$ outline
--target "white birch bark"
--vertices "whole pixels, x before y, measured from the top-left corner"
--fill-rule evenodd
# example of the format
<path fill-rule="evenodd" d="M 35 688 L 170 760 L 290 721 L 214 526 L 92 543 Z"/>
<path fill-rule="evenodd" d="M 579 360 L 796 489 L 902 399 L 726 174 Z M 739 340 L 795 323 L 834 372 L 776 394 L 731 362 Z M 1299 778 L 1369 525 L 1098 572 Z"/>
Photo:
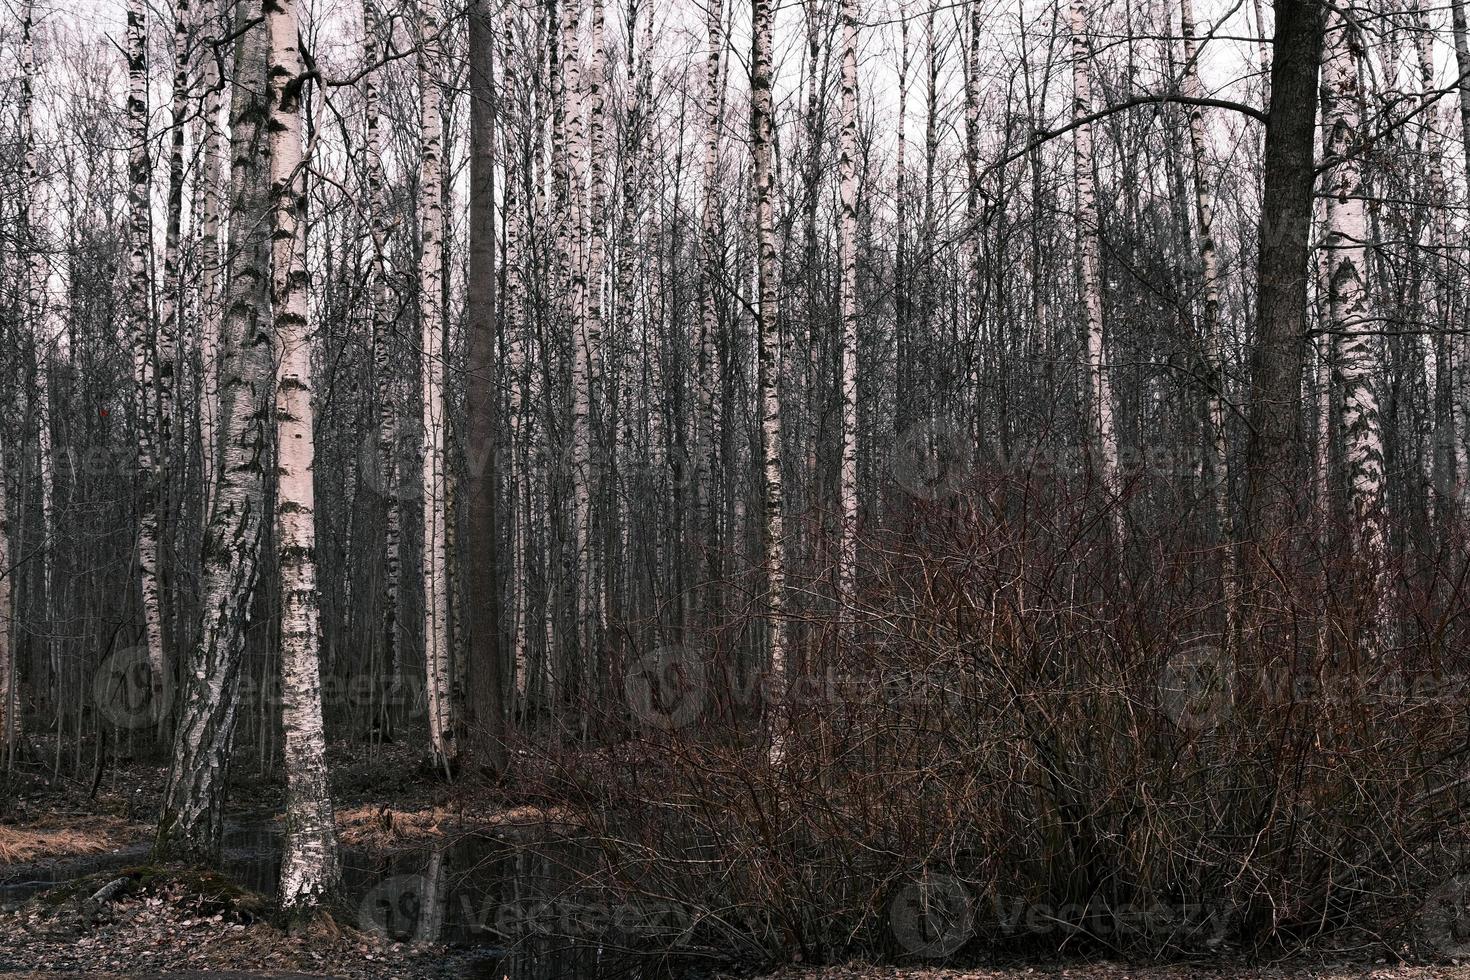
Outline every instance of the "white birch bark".
<path fill-rule="evenodd" d="M 221 329 L 219 376 L 219 461 L 214 498 L 205 534 L 200 602 L 202 621 L 187 673 L 188 682 L 175 733 L 173 754 L 154 853 L 161 859 L 213 861 L 222 845 L 224 791 L 238 709 L 238 688 L 246 628 L 258 575 L 264 504 L 263 467 L 267 454 L 266 430 L 273 377 L 269 338 L 269 180 L 264 129 L 269 108 L 264 94 L 269 49 L 260 0 L 243 0 L 236 19 L 237 41 L 231 109 L 230 244 Z"/>
<path fill-rule="evenodd" d="M 573 634 L 580 639 L 579 652 L 588 656 L 586 627 L 591 607 L 591 513 L 593 475 L 590 460 L 594 366 L 588 307 L 589 279 L 588 258 L 590 250 L 586 189 L 588 161 L 578 29 L 581 21 L 581 0 L 561 0 L 561 67 L 565 117 L 565 148 L 568 191 L 566 268 L 568 276 L 572 361 L 570 490 L 573 498 L 573 542 L 568 584 L 576 582 L 575 599 L 572 604 Z"/>
<path fill-rule="evenodd" d="M 1339 421 L 1343 429 L 1351 517 L 1354 522 L 1358 548 L 1376 570 L 1384 555 L 1384 464 L 1382 434 L 1374 378 L 1379 363 L 1378 343 L 1372 331 L 1367 262 L 1368 221 L 1360 163 L 1356 155 L 1339 159 L 1326 177 L 1327 228 L 1323 248 L 1327 264 L 1329 323 L 1337 340 L 1337 377 L 1341 399 Z M 1356 25 L 1337 11 L 1329 16 L 1321 86 L 1325 154 L 1329 160 L 1340 157 L 1355 143 L 1360 125 L 1361 86 L 1359 68 L 1362 44 Z"/>
<path fill-rule="evenodd" d="M 782 356 L 778 319 L 777 246 L 774 219 L 774 188 L 772 160 L 774 133 L 774 107 L 772 87 L 772 0 L 753 0 L 751 144 L 754 163 L 754 217 L 756 226 L 758 314 L 757 332 L 758 384 L 760 395 L 760 445 L 764 490 L 762 538 L 767 586 L 767 631 L 772 687 L 780 701 L 785 699 L 786 647 L 786 571 L 783 517 L 782 437 L 780 384 Z"/>
<path fill-rule="evenodd" d="M 422 133 L 421 138 L 420 214 L 422 238 L 419 301 L 423 358 L 423 430 L 424 532 L 423 563 L 425 615 L 424 630 L 426 682 L 431 748 L 437 765 L 450 769 L 457 754 L 452 720 L 447 521 L 447 470 L 445 450 L 443 316 L 442 303 L 442 249 L 444 224 L 441 179 L 442 125 L 437 69 L 440 48 L 437 0 L 421 0 L 419 70 Z"/>
<path fill-rule="evenodd" d="M 215 32 L 211 27 L 204 35 L 203 78 L 204 89 L 200 139 L 203 157 L 203 171 L 200 177 L 202 206 L 199 219 L 200 251 L 200 320 L 198 327 L 201 373 L 198 410 L 200 422 L 202 469 L 206 514 L 215 486 L 215 473 L 219 450 L 217 434 L 218 387 L 222 306 L 220 238 L 221 224 L 221 181 L 224 171 L 223 133 L 220 118 L 223 101 L 222 55 L 214 50 Z M 206 16 L 205 23 L 215 25 L 218 18 Z"/>
<path fill-rule="evenodd" d="M 164 491 L 163 474 L 156 448 L 159 388 L 154 372 L 154 340 L 149 289 L 150 197 L 151 176 L 147 143 L 148 77 L 146 20 L 144 0 L 128 0 L 126 34 L 129 87 L 126 116 L 129 147 L 129 270 L 127 298 L 137 410 L 134 421 L 138 450 L 138 558 L 147 652 L 155 703 L 161 703 L 164 663 L 161 599 L 159 581 L 159 500 Z"/>
<path fill-rule="evenodd" d="M 319 905 L 335 887 L 339 877 L 333 807 L 329 791 L 321 690 L 318 596 L 316 578 L 313 468 L 314 464 L 314 405 L 307 305 L 306 238 L 306 167 L 302 144 L 302 91 L 304 84 L 294 0 L 267 0 L 265 10 L 270 41 L 269 92 L 271 109 L 269 146 L 272 207 L 272 289 L 276 358 L 275 408 L 277 427 L 275 526 L 281 603 L 281 711 L 286 793 L 285 840 L 278 895 L 283 911 L 298 915 Z"/>
<path fill-rule="evenodd" d="M 714 447 L 717 437 L 715 410 L 715 339 L 719 327 L 716 299 L 720 286 L 719 197 L 719 140 L 722 117 L 722 56 L 725 45 L 722 20 L 724 13 L 724 0 L 709 0 L 706 13 L 707 51 L 704 77 L 705 129 L 703 136 L 701 227 L 701 317 L 697 369 L 698 418 L 696 422 L 696 478 L 702 529 L 706 529 L 708 546 L 713 550 L 716 544 L 714 507 L 715 475 Z"/>
<path fill-rule="evenodd" d="M 522 209 L 533 205 L 530 193 L 523 203 L 520 196 L 527 184 L 526 176 L 507 166 L 505 189 L 505 294 L 502 301 L 509 426 L 509 450 L 506 455 L 506 483 L 510 487 L 508 517 L 512 573 L 508 583 L 513 665 L 512 670 L 513 699 L 525 699 L 527 678 L 528 592 L 525 579 L 526 509 L 523 505 L 522 488 L 526 474 L 524 400 L 525 349 L 522 317 L 523 287 L 521 263 L 527 223 Z M 507 161 L 521 160 L 514 124 L 525 122 L 519 114 L 519 90 L 515 71 L 503 71 L 500 121 L 503 128 Z M 502 65 L 513 64 L 514 7 L 508 5 L 502 33 Z"/>
<path fill-rule="evenodd" d="M 857 558 L 856 535 L 858 516 L 857 458 L 858 334 L 856 247 L 857 229 L 857 38 L 858 0 L 842 0 L 843 37 L 841 72 L 841 124 L 839 158 L 840 231 L 839 258 L 840 272 L 841 370 L 840 533 L 838 556 L 839 602 L 850 602 L 855 592 Z"/>
<path fill-rule="evenodd" d="M 1462 498 L 1470 489 L 1470 460 L 1467 456 L 1467 441 L 1470 437 L 1470 381 L 1466 374 L 1470 361 L 1470 336 L 1456 334 L 1451 344 L 1453 366 L 1450 373 L 1452 437 L 1457 468 L 1458 493 Z M 1457 86 L 1460 112 L 1462 145 L 1464 149 L 1466 172 L 1470 174 L 1470 28 L 1467 24 L 1465 0 L 1450 0 L 1455 65 L 1459 81 Z"/>
<path fill-rule="evenodd" d="M 1091 123 L 1083 123 L 1074 130 L 1073 149 L 1076 202 L 1076 233 L 1078 237 L 1085 314 L 1090 438 L 1099 451 L 1099 478 L 1111 509 L 1114 535 L 1121 541 L 1123 532 L 1122 504 L 1118 497 L 1118 449 L 1110 378 L 1104 346 L 1103 319 L 1103 287 L 1100 264 L 1100 224 L 1093 169 L 1093 135 Z M 1080 119 L 1093 112 L 1091 67 L 1088 37 L 1090 28 L 1088 0 L 1072 0 L 1069 6 L 1074 90 L 1073 119 Z"/>
<path fill-rule="evenodd" d="M 605 618 L 599 548 L 593 533 L 593 505 L 604 493 L 605 468 L 598 454 L 606 450 L 599 443 L 603 384 L 603 304 L 606 258 L 606 157 L 605 90 L 606 84 L 605 13 L 603 0 L 591 0 L 592 56 L 586 83 L 587 140 L 589 165 L 586 294 L 582 341 L 586 347 L 587 372 L 586 465 L 583 475 L 588 504 L 582 517 L 585 552 L 582 562 L 582 593 L 588 605 L 583 612 L 585 669 L 595 671 L 595 646 Z"/>

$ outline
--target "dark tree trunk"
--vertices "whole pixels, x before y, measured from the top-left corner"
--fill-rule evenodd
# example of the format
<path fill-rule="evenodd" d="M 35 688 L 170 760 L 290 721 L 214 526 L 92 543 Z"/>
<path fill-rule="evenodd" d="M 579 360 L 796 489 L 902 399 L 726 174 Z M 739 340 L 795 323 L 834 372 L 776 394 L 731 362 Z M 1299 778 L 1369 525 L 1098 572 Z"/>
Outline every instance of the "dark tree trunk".
<path fill-rule="evenodd" d="M 496 447 L 498 374 L 494 360 L 496 325 L 494 178 L 493 34 L 487 2 L 475 0 L 469 12 L 469 78 L 471 105 L 469 272 L 467 287 L 467 344 L 468 476 L 465 486 L 468 502 L 468 535 L 462 568 L 468 617 L 468 734 L 476 760 L 497 774 L 505 769 L 506 755 L 501 680 L 503 650 L 499 578 Z"/>
<path fill-rule="evenodd" d="M 1317 110 L 1318 76 L 1323 45 L 1323 8 L 1314 0 L 1277 0 L 1271 78 L 1271 91 L 1265 145 L 1264 199 L 1259 228 L 1257 337 L 1251 354 L 1250 435 L 1248 450 L 1248 531 L 1258 542 L 1280 534 L 1295 524 L 1296 506 L 1305 487 L 1303 433 L 1301 423 L 1301 378 L 1306 340 L 1310 234 L 1313 205 L 1314 165 L 1313 141 Z"/>

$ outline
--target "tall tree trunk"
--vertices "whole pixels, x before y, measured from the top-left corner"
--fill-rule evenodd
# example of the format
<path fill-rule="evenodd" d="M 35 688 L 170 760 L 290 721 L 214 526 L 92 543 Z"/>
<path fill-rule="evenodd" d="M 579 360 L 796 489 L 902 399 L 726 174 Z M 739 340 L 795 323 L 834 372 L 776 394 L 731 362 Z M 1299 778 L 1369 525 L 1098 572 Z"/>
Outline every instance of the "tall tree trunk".
<path fill-rule="evenodd" d="M 495 452 L 500 399 L 497 381 L 504 376 L 495 363 L 497 326 L 495 248 L 494 177 L 496 122 L 493 33 L 488 0 L 473 0 L 469 13 L 470 169 L 469 273 L 466 288 L 466 356 L 469 471 L 465 486 L 468 499 L 467 569 L 464 594 L 468 607 L 469 734 L 479 763 L 497 774 L 504 771 L 507 761 L 503 699 L 501 689 L 504 633 L 501 612 L 501 581 L 499 555 L 499 455 Z"/>
<path fill-rule="evenodd" d="M 777 248 L 774 218 L 774 189 L 772 161 L 774 133 L 774 108 L 772 86 L 772 0 L 753 0 L 753 25 L 751 71 L 751 143 L 754 162 L 754 222 L 756 226 L 758 313 L 757 334 L 760 443 L 764 489 L 764 509 L 762 531 L 763 556 L 769 593 L 767 603 L 767 636 L 773 689 L 781 701 L 785 700 L 786 638 L 786 570 L 783 521 L 782 439 L 780 386 L 782 355 L 778 317 Z"/>
<path fill-rule="evenodd" d="M 421 123 L 420 217 L 422 238 L 419 299 L 423 360 L 423 459 L 424 505 L 423 570 L 425 597 L 424 645 L 431 750 L 438 765 L 451 772 L 457 752 L 453 722 L 449 633 L 449 600 L 444 393 L 444 364 L 442 286 L 443 211 L 441 181 L 442 124 L 437 74 L 440 51 L 437 0 L 421 0 L 419 68 Z"/>
<path fill-rule="evenodd" d="M 1337 383 L 1340 393 L 1340 421 L 1344 434 L 1350 508 L 1356 539 L 1365 559 L 1378 569 L 1385 555 L 1384 506 L 1384 461 L 1381 425 L 1373 376 L 1379 366 L 1378 339 L 1374 331 L 1368 288 L 1367 247 L 1369 228 L 1361 166 L 1356 151 L 1363 94 L 1358 70 L 1363 44 L 1354 20 L 1334 11 L 1328 18 L 1326 55 L 1321 84 L 1325 156 L 1330 160 L 1339 158 L 1326 178 L 1327 228 L 1323 248 L 1326 253 L 1329 294 L 1329 324 L 1337 343 Z"/>
<path fill-rule="evenodd" d="M 1247 528 L 1258 543 L 1287 532 L 1294 526 L 1302 484 L 1304 449 L 1301 421 L 1301 387 L 1305 345 L 1309 247 L 1313 199 L 1317 82 L 1323 42 L 1323 9 L 1316 0 L 1278 0 L 1272 58 L 1269 115 L 1265 143 L 1265 176 L 1257 275 L 1257 335 L 1251 352 L 1250 433 L 1247 455 Z"/>
<path fill-rule="evenodd" d="M 1092 126 L 1090 122 L 1077 125 L 1072 136 L 1076 195 L 1076 233 L 1078 237 L 1086 328 L 1089 416 L 1088 437 L 1099 453 L 1099 479 L 1111 510 L 1114 535 L 1121 541 L 1123 530 L 1122 504 L 1118 497 L 1118 450 L 1110 376 L 1104 346 L 1103 319 L 1104 304 L 1100 254 L 1101 227 L 1094 178 Z M 1090 27 L 1087 0 L 1072 0 L 1069 7 L 1074 89 L 1073 119 L 1083 119 L 1093 112 L 1091 65 L 1088 37 Z"/>
<path fill-rule="evenodd" d="M 1225 339 L 1220 320 L 1220 288 L 1213 208 L 1206 173 L 1206 136 L 1203 105 L 1189 106 L 1188 122 L 1195 191 L 1195 209 L 1204 292 L 1200 325 L 1209 387 L 1208 413 L 1210 461 L 1216 517 L 1224 549 L 1222 574 L 1226 604 L 1226 644 L 1232 644 L 1236 633 L 1238 590 L 1233 521 L 1230 507 L 1227 426 L 1225 414 Z M 1192 0 L 1180 0 L 1181 28 L 1185 61 L 1183 87 L 1185 96 L 1202 100 L 1205 95 L 1198 68 L 1198 56 Z"/>
<path fill-rule="evenodd" d="M 1457 467 L 1457 494 L 1463 498 L 1470 489 L 1470 460 L 1467 456 L 1467 441 L 1470 437 L 1470 337 L 1461 332 L 1452 340 L 1453 364 L 1450 375 L 1452 436 Z M 1470 28 L 1467 24 L 1466 0 L 1450 0 L 1462 139 L 1466 163 L 1466 172 L 1470 174 Z"/>
<path fill-rule="evenodd" d="M 857 558 L 856 535 L 858 517 L 857 458 L 858 337 L 856 241 L 857 237 L 857 0 L 842 0 L 843 42 L 841 70 L 841 123 L 839 156 L 840 236 L 840 256 L 841 376 L 839 380 L 841 405 L 840 491 L 840 534 L 838 554 L 838 601 L 851 602 L 855 591 Z"/>
<path fill-rule="evenodd" d="M 226 782 L 238 706 L 238 690 L 246 627 L 258 577 L 264 506 L 264 467 L 269 456 L 268 427 L 273 377 L 269 328 L 269 174 L 266 162 L 266 121 L 269 109 L 265 94 L 269 38 L 262 22 L 261 0 L 241 0 L 237 8 L 234 83 L 231 110 L 231 219 L 219 370 L 221 459 L 203 550 L 200 633 L 186 672 L 187 686 L 176 732 L 155 849 L 158 858 L 213 862 L 221 850 Z"/>
<path fill-rule="evenodd" d="M 714 391 L 716 380 L 716 340 L 719 332 L 718 293 L 722 285 L 720 227 L 719 150 L 723 97 L 721 65 L 725 44 L 723 30 L 724 0 L 710 0 L 706 12 L 707 50 L 704 79 L 704 118 L 700 252 L 702 277 L 700 285 L 701 319 L 698 352 L 698 418 L 696 422 L 696 482 L 704 541 L 711 564 L 709 580 L 717 582 L 719 536 L 717 532 L 715 459 L 717 436 Z M 639 104 L 640 120 L 650 112 L 646 104 Z"/>
<path fill-rule="evenodd" d="M 206 15 L 205 22 L 211 26 L 205 33 L 201 136 L 203 159 L 201 210 L 199 221 L 201 263 L 199 343 L 201 375 L 198 393 L 203 484 L 205 496 L 204 512 L 208 514 L 214 488 L 219 446 L 217 435 L 219 359 L 223 308 L 221 300 L 221 259 L 219 243 L 221 220 L 221 181 L 224 169 L 223 133 L 220 124 L 224 85 L 222 53 L 216 46 L 218 17 Z"/>
<path fill-rule="evenodd" d="M 24 314 L 32 331 L 40 316 L 43 254 L 37 239 L 39 212 L 37 199 L 39 179 L 33 115 L 35 66 L 33 37 L 34 7 L 32 0 L 24 0 L 20 13 L 20 96 L 18 110 L 18 134 L 22 158 L 22 180 L 25 197 L 23 219 L 28 255 L 21 272 L 24 291 Z M 0 520 L 7 524 L 0 532 L 0 546 L 8 550 L 0 564 L 3 582 L 0 586 L 0 641 L 5 644 L 3 671 L 0 675 L 4 696 L 0 703 L 5 715 L 4 726 L 7 772 L 14 766 L 15 746 L 21 732 L 17 660 L 12 642 L 14 617 L 14 571 L 9 560 L 8 517 L 0 499 Z M 6 478 L 0 474 L 0 485 Z"/>
<path fill-rule="evenodd" d="M 1446 259 L 1450 244 L 1448 187 L 1444 169 L 1444 141 L 1434 118 L 1436 78 L 1433 49 L 1434 35 L 1423 0 L 1414 0 L 1413 9 L 1415 20 L 1414 40 L 1418 65 L 1429 194 L 1431 207 L 1429 264 L 1432 278 L 1427 308 L 1432 337 L 1424 338 L 1425 360 L 1432 363 L 1431 379 L 1435 390 L 1430 402 L 1434 429 L 1439 435 L 1430 447 L 1429 507 L 1451 501 L 1457 494 L 1446 493 L 1455 481 L 1454 473 L 1466 473 L 1466 446 L 1454 438 L 1454 365 L 1450 279 L 1446 274 Z"/>
<path fill-rule="evenodd" d="M 599 568 L 602 559 L 594 530 L 594 508 L 602 497 L 606 473 L 611 469 L 599 455 L 607 450 L 600 425 L 605 406 L 603 351 L 603 303 L 606 254 L 605 93 L 606 71 L 604 0 L 591 0 L 592 61 L 584 83 L 587 91 L 588 215 L 585 310 L 582 341 L 586 344 L 588 413 L 586 427 L 589 445 L 586 470 L 583 474 L 588 502 L 585 520 L 582 593 L 589 605 L 583 612 L 583 649 L 584 669 L 591 680 L 587 694 L 592 697 L 599 668 L 597 653 L 604 628 L 606 594 Z"/>
<path fill-rule="evenodd" d="M 389 310 L 389 277 L 387 255 L 389 232 L 387 192 L 383 161 L 379 83 L 380 72 L 379 27 L 376 0 L 363 0 L 365 74 L 363 79 L 366 155 L 365 164 L 371 244 L 370 273 L 368 300 L 373 332 L 374 396 L 376 407 L 376 458 L 372 462 L 384 514 L 384 553 L 380 642 L 385 675 L 389 679 L 390 695 L 401 693 L 402 669 L 399 620 L 401 510 L 399 496 L 399 368 L 395 358 L 394 323 Z M 383 721 L 392 722 L 392 708 L 385 704 Z"/>
<path fill-rule="evenodd" d="M 294 0 L 266 0 L 265 11 L 270 42 L 269 91 L 270 104 L 269 149 L 272 208 L 272 292 L 276 355 L 275 413 L 277 425 L 275 528 L 281 602 L 281 711 L 286 792 L 285 839 L 278 897 L 283 910 L 296 915 L 319 905 L 339 881 L 334 813 L 328 781 L 322 708 L 318 595 L 316 584 L 313 385 L 307 309 L 306 234 L 306 166 L 302 149 L 302 94 L 304 86 Z"/>
<path fill-rule="evenodd" d="M 147 142 L 148 84 L 147 36 L 144 0 L 128 0 L 126 29 L 129 94 L 127 99 L 130 257 L 127 296 L 137 408 L 134 421 L 139 455 L 138 478 L 138 557 L 147 651 L 154 704 L 161 704 L 165 671 L 159 561 L 160 553 L 160 502 L 165 493 L 163 468 L 154 442 L 158 432 L 156 411 L 160 387 L 154 373 L 154 344 L 149 287 L 151 180 Z"/>

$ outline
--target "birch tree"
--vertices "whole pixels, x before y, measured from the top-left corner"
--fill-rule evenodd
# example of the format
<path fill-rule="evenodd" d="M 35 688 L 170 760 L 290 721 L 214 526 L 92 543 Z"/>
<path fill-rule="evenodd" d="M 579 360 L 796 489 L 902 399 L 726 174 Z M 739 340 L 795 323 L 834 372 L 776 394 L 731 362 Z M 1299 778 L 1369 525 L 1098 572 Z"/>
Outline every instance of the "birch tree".
<path fill-rule="evenodd" d="M 420 212 L 422 243 L 418 293 L 423 373 L 423 463 L 424 499 L 423 572 L 425 596 L 424 625 L 426 684 L 431 748 L 437 765 L 451 770 L 457 754 L 452 714 L 447 523 L 447 470 L 445 450 L 443 313 L 442 308 L 442 273 L 443 211 L 441 179 L 442 124 L 437 69 L 439 50 L 439 23 L 435 0 L 421 0 L 419 64 L 421 139 Z"/>
<path fill-rule="evenodd" d="M 266 0 L 265 13 L 270 46 L 269 83 L 269 146 L 272 230 L 272 292 L 275 352 L 275 415 L 277 428 L 275 534 L 282 606 L 281 623 L 282 720 L 287 793 L 284 850 L 278 896 L 283 909 L 296 915 L 317 905 L 335 888 L 339 876 L 334 815 L 329 788 L 322 707 L 313 474 L 315 454 L 312 370 L 307 318 L 306 229 L 306 165 L 302 149 L 302 96 L 304 85 L 294 0 Z"/>
<path fill-rule="evenodd" d="M 1226 594 L 1227 645 L 1235 643 L 1238 591 L 1233 520 L 1231 512 L 1225 387 L 1225 341 L 1220 316 L 1220 275 L 1215 239 L 1215 218 L 1206 169 L 1207 138 L 1203 103 L 1188 107 L 1190 155 L 1193 169 L 1198 246 L 1203 284 L 1200 331 L 1209 388 L 1208 403 L 1209 446 L 1214 505 L 1219 532 L 1224 541 L 1224 586 Z M 1197 44 L 1192 0 L 1180 0 L 1181 33 L 1184 58 L 1183 94 L 1201 101 L 1206 97 L 1198 69 L 1199 49 Z"/>
<path fill-rule="evenodd" d="M 146 643 L 154 696 L 161 700 L 164 674 L 163 621 L 159 580 L 159 500 L 164 491 L 163 474 L 156 453 L 158 387 L 154 372 L 154 336 L 151 309 L 149 253 L 151 249 L 150 214 L 151 176 L 147 142 L 148 86 L 147 35 L 144 0 L 129 0 L 127 15 L 129 173 L 130 261 L 127 293 L 136 393 L 135 427 L 139 451 L 139 510 L 138 555 Z"/>
<path fill-rule="evenodd" d="M 1111 383 L 1104 346 L 1103 299 L 1099 235 L 1100 227 L 1094 173 L 1092 124 L 1085 119 L 1093 113 L 1089 12 L 1087 0 L 1072 0 L 1069 6 L 1074 90 L 1073 109 L 1073 153 L 1076 200 L 1076 222 L 1085 318 L 1089 411 L 1089 439 L 1099 452 L 1099 481 L 1111 507 L 1113 532 L 1121 540 L 1123 529 L 1122 505 L 1118 497 L 1118 450 Z"/>
<path fill-rule="evenodd" d="M 241 0 L 236 15 L 237 40 L 231 105 L 229 263 L 225 283 L 218 385 L 220 454 L 214 498 L 205 534 L 201 588 L 202 620 L 198 640 L 191 654 L 155 847 L 159 858 L 213 861 L 222 844 L 225 787 L 236 720 L 244 632 L 258 578 L 264 504 L 264 468 L 268 453 L 267 429 L 273 376 L 269 315 L 270 174 L 267 165 L 266 71 L 270 45 L 260 0 Z"/>
<path fill-rule="evenodd" d="M 400 690 L 401 665 L 399 614 L 401 517 L 398 458 L 399 408 L 398 374 L 394 358 L 393 322 L 389 312 L 389 278 L 388 253 L 390 233 L 381 129 L 379 24 L 376 0 L 363 0 L 364 52 L 363 92 L 366 151 L 364 166 L 371 245 L 368 304 L 372 333 L 374 396 L 376 407 L 376 477 L 384 515 L 382 613 L 379 641 L 386 674 L 393 692 Z"/>
<path fill-rule="evenodd" d="M 767 590 L 767 645 L 773 688 L 782 699 L 786 666 L 785 582 L 786 564 L 783 526 L 782 423 L 780 386 L 782 362 L 782 345 L 778 319 L 777 246 L 774 216 L 774 186 L 772 160 L 774 134 L 774 106 L 772 88 L 772 8 L 770 0 L 753 0 L 751 75 L 751 150 L 754 162 L 753 222 L 756 230 L 757 342 L 761 467 L 764 484 L 762 542 Z"/>
<path fill-rule="evenodd" d="M 223 54 L 214 46 L 219 40 L 213 27 L 219 20 L 215 17 L 205 17 L 205 23 L 212 26 L 204 33 L 203 82 L 203 105 L 200 123 L 200 139 L 203 170 L 197 181 L 201 188 L 199 221 L 200 279 L 198 341 L 201 374 L 197 395 L 197 411 L 199 420 L 201 467 L 206 512 L 214 488 L 219 446 L 217 435 L 219 359 L 222 315 L 222 267 L 220 251 L 221 205 L 220 186 L 225 167 L 223 137 L 220 121 L 223 99 Z"/>
<path fill-rule="evenodd" d="M 841 374 L 840 384 L 841 416 L 839 589 L 839 597 L 851 597 L 854 591 L 857 564 L 856 533 L 858 513 L 857 466 L 858 329 L 856 240 L 857 236 L 857 0 L 842 0 L 843 38 L 841 77 L 841 124 L 839 170 L 841 209 L 840 254 Z"/>
<path fill-rule="evenodd" d="M 1358 65 L 1363 49 L 1355 20 L 1335 11 L 1327 20 L 1327 41 L 1321 85 L 1325 156 L 1333 164 L 1327 176 L 1325 256 L 1329 291 L 1329 319 L 1335 342 L 1336 382 L 1340 389 L 1340 421 L 1344 434 L 1351 512 L 1359 546 L 1372 565 L 1380 567 L 1385 553 L 1384 506 L 1384 452 L 1374 376 L 1378 366 L 1378 345 L 1371 317 L 1367 262 L 1369 232 L 1361 167 L 1356 148 L 1361 123 L 1360 108 L 1363 98 Z"/>

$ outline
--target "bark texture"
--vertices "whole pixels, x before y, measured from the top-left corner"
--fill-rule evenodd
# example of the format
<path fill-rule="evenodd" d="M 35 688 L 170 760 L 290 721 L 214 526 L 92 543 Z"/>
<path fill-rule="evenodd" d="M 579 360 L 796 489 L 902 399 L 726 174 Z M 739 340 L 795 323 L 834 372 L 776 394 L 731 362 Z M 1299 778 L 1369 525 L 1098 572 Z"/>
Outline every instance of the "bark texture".
<path fill-rule="evenodd" d="M 270 182 L 267 161 L 267 118 L 266 77 L 269 43 L 259 0 L 242 0 L 237 9 L 234 84 L 231 109 L 230 258 L 226 277 L 219 373 L 220 460 L 203 550 L 200 634 L 190 659 L 155 848 L 159 858 L 213 862 L 222 844 L 225 785 L 237 715 L 241 658 L 258 574 L 264 511 L 264 472 L 273 375 L 270 344 L 269 273 Z"/>

